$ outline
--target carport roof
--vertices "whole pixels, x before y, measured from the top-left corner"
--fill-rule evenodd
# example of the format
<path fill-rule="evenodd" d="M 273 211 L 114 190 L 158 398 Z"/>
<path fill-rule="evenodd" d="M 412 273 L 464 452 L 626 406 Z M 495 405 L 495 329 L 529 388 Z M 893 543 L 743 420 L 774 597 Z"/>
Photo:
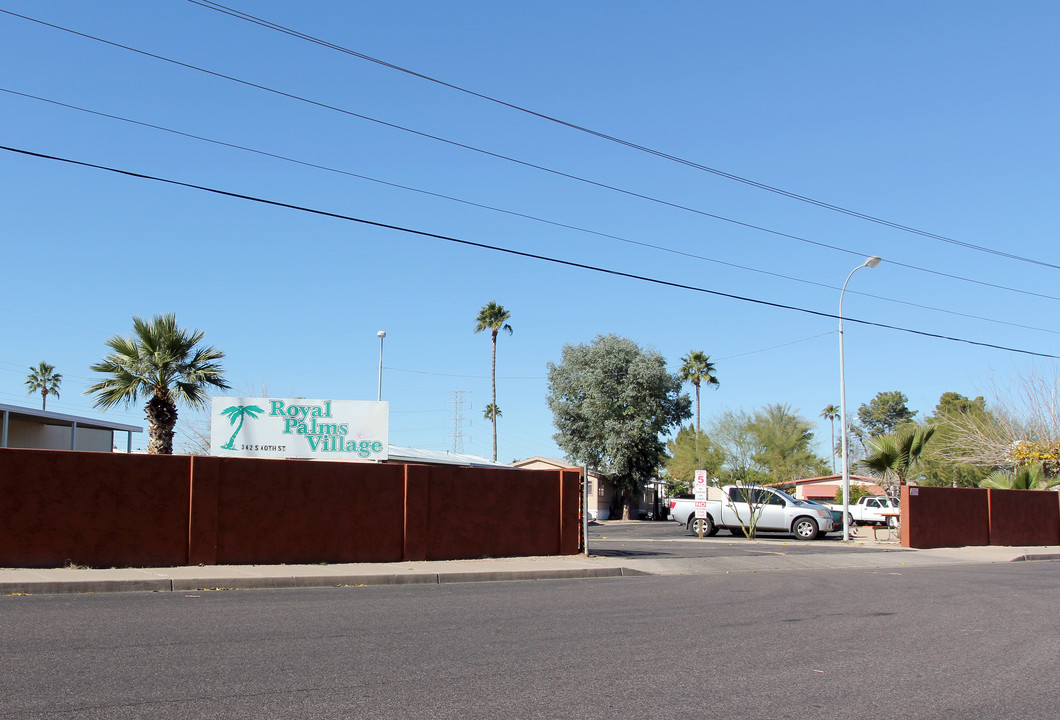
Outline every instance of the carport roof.
<path fill-rule="evenodd" d="M 8 428 L 12 419 L 49 426 L 70 427 L 71 431 L 70 446 L 72 450 L 76 445 L 76 436 L 78 428 L 110 431 L 129 432 L 128 448 L 131 453 L 132 439 L 132 432 L 143 432 L 142 426 L 137 426 L 94 419 L 5 404 L 0 404 L 0 447 L 8 448 Z"/>
<path fill-rule="evenodd" d="M 54 412 L 4 404 L 0 404 L 0 412 L 9 417 L 29 419 L 47 425 L 72 427 L 75 423 L 77 427 L 93 429 L 110 430 L 129 432 L 143 432 L 143 427 L 59 413 Z"/>

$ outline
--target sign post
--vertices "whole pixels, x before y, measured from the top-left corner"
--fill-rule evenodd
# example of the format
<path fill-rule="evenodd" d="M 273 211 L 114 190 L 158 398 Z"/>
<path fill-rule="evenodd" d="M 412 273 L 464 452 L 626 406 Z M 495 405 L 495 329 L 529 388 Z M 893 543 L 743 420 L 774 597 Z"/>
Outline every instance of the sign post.
<path fill-rule="evenodd" d="M 693 486 L 694 490 L 695 518 L 703 520 L 707 517 L 706 503 L 707 499 L 707 472 L 704 470 L 696 470 Z M 699 522 L 699 538 L 703 540 L 704 534 L 703 529 L 705 523 Z"/>

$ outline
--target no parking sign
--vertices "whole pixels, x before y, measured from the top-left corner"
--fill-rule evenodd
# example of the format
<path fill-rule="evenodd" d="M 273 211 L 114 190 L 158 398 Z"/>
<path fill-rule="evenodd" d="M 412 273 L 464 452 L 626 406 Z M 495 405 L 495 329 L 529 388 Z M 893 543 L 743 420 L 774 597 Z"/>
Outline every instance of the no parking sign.
<path fill-rule="evenodd" d="M 701 519 L 707 517 L 706 503 L 707 499 L 707 472 L 704 470 L 696 470 L 693 486 L 695 506 L 695 517 Z"/>

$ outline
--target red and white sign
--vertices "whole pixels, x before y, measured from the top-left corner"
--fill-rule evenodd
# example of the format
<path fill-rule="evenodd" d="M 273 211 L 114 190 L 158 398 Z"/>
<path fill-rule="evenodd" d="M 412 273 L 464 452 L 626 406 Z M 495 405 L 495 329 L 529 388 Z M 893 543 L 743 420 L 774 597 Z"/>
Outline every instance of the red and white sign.
<path fill-rule="evenodd" d="M 695 499 L 695 517 L 701 519 L 707 517 L 707 472 L 704 470 L 696 470 L 694 480 L 693 487 Z"/>

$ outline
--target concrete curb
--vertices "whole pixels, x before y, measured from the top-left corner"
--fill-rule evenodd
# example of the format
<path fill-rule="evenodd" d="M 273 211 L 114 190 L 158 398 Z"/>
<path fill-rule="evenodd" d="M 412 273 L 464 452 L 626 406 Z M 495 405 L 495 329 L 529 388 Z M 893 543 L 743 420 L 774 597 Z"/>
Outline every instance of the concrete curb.
<path fill-rule="evenodd" d="M 1043 553 L 1039 554 L 1024 554 L 1011 559 L 1010 562 L 1022 562 L 1046 560 L 1060 560 L 1060 553 Z"/>
<path fill-rule="evenodd" d="M 0 596 L 148 592 L 195 592 L 217 590 L 233 590 L 356 587 L 383 585 L 437 584 L 629 577 L 657 575 L 701 575 L 789 570 L 872 570 L 884 567 L 922 567 L 963 563 L 992 563 L 1060 560 L 1058 548 L 1005 548 L 1001 547 L 919 550 L 896 547 L 873 548 L 870 553 L 856 547 L 849 553 L 799 557 L 778 552 L 758 556 L 634 559 L 579 555 L 394 564 L 380 567 L 371 565 L 301 566 L 248 566 L 100 569 L 0 569 Z"/>
<path fill-rule="evenodd" d="M 527 570 L 433 573 L 302 576 L 222 577 L 205 579 L 183 578 L 121 580 L 58 580 L 0 581 L 0 595 L 90 594 L 128 592 L 195 592 L 199 591 L 347 587 L 357 587 L 381 585 L 436 584 L 480 582 L 501 582 L 568 579 L 602 578 L 645 575 L 649 573 L 621 567 L 594 567 Z"/>
<path fill-rule="evenodd" d="M 0 582 L 0 595 L 83 594 L 126 592 L 168 592 L 173 588 L 170 580 L 80 580 L 78 581 L 16 581 Z"/>

